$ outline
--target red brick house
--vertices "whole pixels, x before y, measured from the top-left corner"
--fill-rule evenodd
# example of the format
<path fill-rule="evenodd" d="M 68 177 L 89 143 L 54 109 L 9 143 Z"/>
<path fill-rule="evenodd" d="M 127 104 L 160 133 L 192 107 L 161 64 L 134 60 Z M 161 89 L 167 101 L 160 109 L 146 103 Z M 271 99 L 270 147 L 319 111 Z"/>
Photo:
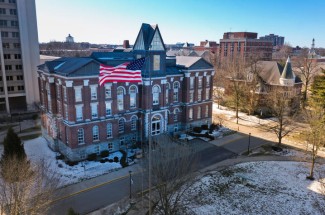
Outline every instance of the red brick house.
<path fill-rule="evenodd" d="M 212 95 L 214 70 L 213 66 L 200 57 L 181 56 L 173 57 L 166 56 L 166 49 L 157 25 L 142 24 L 141 28 L 131 52 L 102 52 L 94 53 L 88 58 L 60 58 L 53 61 L 46 62 L 38 67 L 42 114 L 42 127 L 43 135 L 48 141 L 51 148 L 63 154 L 70 160 L 81 160 L 91 153 L 99 153 L 104 150 L 114 151 L 132 146 L 137 141 L 146 141 L 150 135 L 154 136 L 164 133 L 174 134 L 187 129 L 192 126 L 211 123 L 212 113 Z M 112 67 L 141 57 L 146 57 L 146 61 L 142 71 L 142 83 L 107 83 L 103 86 L 98 85 L 99 66 L 101 62 Z"/>

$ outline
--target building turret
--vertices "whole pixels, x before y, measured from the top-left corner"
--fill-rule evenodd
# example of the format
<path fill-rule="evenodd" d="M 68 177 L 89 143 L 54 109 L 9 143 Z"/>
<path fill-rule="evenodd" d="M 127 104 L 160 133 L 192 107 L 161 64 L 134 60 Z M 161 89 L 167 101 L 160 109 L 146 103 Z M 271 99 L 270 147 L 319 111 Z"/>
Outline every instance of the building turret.
<path fill-rule="evenodd" d="M 66 42 L 69 43 L 74 43 L 74 38 L 69 34 L 66 38 Z"/>
<path fill-rule="evenodd" d="M 295 82 L 295 75 L 292 70 L 290 57 L 289 56 L 286 62 L 285 66 L 281 75 L 280 80 L 279 80 L 281 85 L 286 86 L 293 86 Z"/>

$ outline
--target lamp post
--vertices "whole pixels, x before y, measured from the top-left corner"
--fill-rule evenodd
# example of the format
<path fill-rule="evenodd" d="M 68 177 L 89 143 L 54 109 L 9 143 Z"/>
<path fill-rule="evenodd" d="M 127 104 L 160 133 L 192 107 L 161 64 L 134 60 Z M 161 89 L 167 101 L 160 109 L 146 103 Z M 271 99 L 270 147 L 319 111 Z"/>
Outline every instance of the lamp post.
<path fill-rule="evenodd" d="M 248 156 L 250 152 L 250 141 L 251 133 L 249 133 L 248 142 Z"/>
<path fill-rule="evenodd" d="M 132 171 L 129 171 L 129 197 L 130 201 L 132 197 L 131 194 L 131 192 L 132 188 L 131 190 L 132 182 L 132 174 L 131 176 Z"/>

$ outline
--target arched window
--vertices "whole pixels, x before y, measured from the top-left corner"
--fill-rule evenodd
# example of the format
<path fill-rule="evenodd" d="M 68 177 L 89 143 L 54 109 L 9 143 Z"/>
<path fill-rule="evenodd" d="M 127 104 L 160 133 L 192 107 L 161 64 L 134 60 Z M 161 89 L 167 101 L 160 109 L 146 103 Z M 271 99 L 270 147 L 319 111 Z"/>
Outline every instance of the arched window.
<path fill-rule="evenodd" d="M 197 119 L 201 119 L 201 107 L 199 106 L 197 110 Z"/>
<path fill-rule="evenodd" d="M 137 117 L 136 116 L 132 116 L 131 119 L 131 130 L 137 130 Z"/>
<path fill-rule="evenodd" d="M 123 133 L 125 128 L 125 122 L 124 118 L 120 118 L 122 119 L 119 119 L 118 123 L 119 133 Z"/>
<path fill-rule="evenodd" d="M 151 134 L 152 136 L 157 135 L 161 133 L 161 117 L 158 115 L 154 115 L 156 116 L 153 116 L 151 123 Z"/>
<path fill-rule="evenodd" d="M 190 108 L 189 111 L 189 120 L 193 120 L 193 108 Z"/>
<path fill-rule="evenodd" d="M 136 86 L 132 85 L 132 87 L 131 85 L 129 89 L 130 99 L 130 108 L 135 108 L 136 106 L 136 96 L 137 90 Z"/>
<path fill-rule="evenodd" d="M 174 102 L 178 102 L 178 101 L 179 91 L 178 93 L 180 85 L 179 82 L 174 82 L 173 87 L 173 100 Z"/>
<path fill-rule="evenodd" d="M 174 111 L 173 115 L 174 113 L 174 116 L 173 117 L 175 122 L 178 121 L 178 116 L 179 110 L 177 107 Z"/>
<path fill-rule="evenodd" d="M 113 124 L 109 123 L 108 122 L 106 130 L 107 132 L 107 138 L 112 138 L 112 125 Z"/>
<path fill-rule="evenodd" d="M 124 88 L 122 87 L 118 87 L 117 90 L 117 102 L 118 110 L 120 111 L 124 109 Z"/>
<path fill-rule="evenodd" d="M 83 128 L 79 128 L 77 132 L 78 138 L 78 144 L 84 144 L 84 129 Z"/>
<path fill-rule="evenodd" d="M 166 83 L 165 96 L 165 101 L 167 105 L 169 101 L 169 96 L 170 84 L 168 83 Z"/>
<path fill-rule="evenodd" d="M 92 130 L 93 136 L 93 141 L 98 141 L 99 139 L 99 127 L 97 126 L 93 126 Z"/>
<path fill-rule="evenodd" d="M 153 105 L 158 105 L 159 103 L 159 95 L 160 89 L 158 85 L 154 85 L 156 86 L 153 86 L 152 90 L 153 98 Z"/>

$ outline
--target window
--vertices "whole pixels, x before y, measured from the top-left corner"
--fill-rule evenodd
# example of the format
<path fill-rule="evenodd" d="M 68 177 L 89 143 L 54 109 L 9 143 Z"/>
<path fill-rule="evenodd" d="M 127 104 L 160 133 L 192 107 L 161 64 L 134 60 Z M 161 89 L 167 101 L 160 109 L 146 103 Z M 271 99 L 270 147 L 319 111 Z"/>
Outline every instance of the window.
<path fill-rule="evenodd" d="M 109 86 L 105 86 L 105 97 L 106 99 L 111 98 L 111 87 Z"/>
<path fill-rule="evenodd" d="M 123 133 L 124 132 L 125 122 L 125 121 L 122 117 L 120 120 L 119 118 L 118 125 L 118 129 L 119 133 Z"/>
<path fill-rule="evenodd" d="M 18 91 L 24 91 L 24 86 L 18 86 Z"/>
<path fill-rule="evenodd" d="M 193 120 L 193 108 L 190 108 L 189 111 L 189 120 Z"/>
<path fill-rule="evenodd" d="M 129 90 L 130 98 L 130 108 L 135 108 L 136 106 L 136 93 L 137 91 L 136 86 L 131 86 Z"/>
<path fill-rule="evenodd" d="M 108 143 L 108 150 L 111 151 L 113 150 L 113 143 Z"/>
<path fill-rule="evenodd" d="M 8 86 L 7 89 L 9 91 L 14 91 L 14 86 Z"/>
<path fill-rule="evenodd" d="M 106 111 L 106 116 L 111 116 L 112 113 L 111 108 L 111 102 L 105 102 L 105 111 L 106 109 L 105 113 Z"/>
<path fill-rule="evenodd" d="M 97 144 L 94 148 L 94 154 L 95 152 L 98 156 L 100 153 L 100 146 L 98 145 Z"/>
<path fill-rule="evenodd" d="M 195 77 L 190 77 L 190 89 L 194 89 L 194 85 Z"/>
<path fill-rule="evenodd" d="M 197 119 L 201 119 L 201 107 L 199 106 L 197 110 Z"/>
<path fill-rule="evenodd" d="M 16 54 L 14 55 L 15 59 L 21 59 L 21 54 Z"/>
<path fill-rule="evenodd" d="M 206 87 L 210 87 L 210 81 L 211 77 L 210 76 L 206 76 Z"/>
<path fill-rule="evenodd" d="M 75 96 L 75 102 L 81 102 L 82 100 L 82 87 L 80 86 L 76 86 L 75 88 L 74 86 Z"/>
<path fill-rule="evenodd" d="M 151 127 L 151 135 L 157 135 L 161 133 L 160 128 L 160 122 L 161 124 L 160 116 L 156 115 L 152 118 Z"/>
<path fill-rule="evenodd" d="M 16 70 L 22 70 L 22 65 L 16 65 Z"/>
<path fill-rule="evenodd" d="M 201 101 L 202 99 L 202 90 L 198 90 L 198 101 Z"/>
<path fill-rule="evenodd" d="M 97 100 L 97 85 L 92 85 L 94 86 L 90 86 L 91 92 L 91 100 Z"/>
<path fill-rule="evenodd" d="M 175 122 L 179 120 L 178 119 L 179 110 L 177 107 L 174 111 L 174 117 L 173 118 Z"/>
<path fill-rule="evenodd" d="M 6 14 L 6 9 L 4 8 L 0 8 L 0 14 Z"/>
<path fill-rule="evenodd" d="M 76 105 L 76 121 L 82 121 L 83 119 L 83 106 L 81 105 Z"/>
<path fill-rule="evenodd" d="M 136 116 L 132 116 L 131 121 L 131 130 L 134 130 L 132 131 L 137 130 L 137 117 Z"/>
<path fill-rule="evenodd" d="M 5 70 L 12 70 L 12 65 L 5 65 Z"/>
<path fill-rule="evenodd" d="M 13 80 L 13 76 L 6 76 L 6 80 L 9 81 Z"/>
<path fill-rule="evenodd" d="M 209 100 L 210 98 L 210 88 L 206 88 L 206 92 L 205 96 L 206 98 L 204 99 Z"/>
<path fill-rule="evenodd" d="M 153 65 L 153 70 L 155 71 L 160 70 L 160 55 L 154 55 L 153 58 L 154 63 L 153 61 L 154 64 Z"/>
<path fill-rule="evenodd" d="M 153 92 L 152 91 L 153 95 L 153 105 L 158 105 L 159 103 L 159 93 L 160 89 L 159 86 L 155 85 L 152 90 Z"/>
<path fill-rule="evenodd" d="M 13 15 L 17 15 L 17 10 L 15 9 L 10 9 L 10 14 Z"/>
<path fill-rule="evenodd" d="M 205 112 L 205 117 L 208 117 L 209 115 L 209 107 L 210 106 L 206 105 Z"/>
<path fill-rule="evenodd" d="M 19 32 L 12 32 L 12 37 L 14 38 L 18 38 L 19 36 Z"/>
<path fill-rule="evenodd" d="M 18 27 L 18 21 L 11 21 L 11 26 L 14 27 Z"/>
<path fill-rule="evenodd" d="M 173 95 L 173 100 L 174 102 L 178 102 L 178 91 L 180 84 L 179 86 L 179 82 L 174 82 L 173 87 L 173 92 L 174 90 Z"/>
<path fill-rule="evenodd" d="M 165 101 L 167 105 L 169 101 L 169 93 L 170 85 L 168 82 L 166 85 L 166 90 L 165 95 L 166 93 L 165 97 Z"/>
<path fill-rule="evenodd" d="M 178 132 L 178 124 L 175 124 L 174 127 L 174 132 Z"/>
<path fill-rule="evenodd" d="M 2 31 L 1 33 L 1 37 L 8 37 L 9 33 L 8 35 L 8 32 Z"/>
<path fill-rule="evenodd" d="M 193 102 L 194 98 L 194 91 L 191 90 L 189 93 L 189 102 Z"/>
<path fill-rule="evenodd" d="M 7 20 L 0 20 L 0 26 L 3 27 L 7 27 Z"/>
<path fill-rule="evenodd" d="M 4 59 L 10 59 L 11 57 L 11 55 L 9 54 L 5 54 L 3 55 Z"/>
<path fill-rule="evenodd" d="M 68 112 L 68 108 L 66 104 L 64 104 L 65 114 L 65 119 L 68 120 L 68 115 L 69 117 Z"/>
<path fill-rule="evenodd" d="M 112 124 L 110 123 L 108 123 L 106 129 L 107 138 L 112 138 Z"/>
<path fill-rule="evenodd" d="M 51 112 L 52 112 L 52 105 L 51 96 L 48 92 L 47 99 L 48 97 L 48 111 Z"/>
<path fill-rule="evenodd" d="M 98 114 L 97 103 L 91 103 L 91 113 L 92 119 L 94 119 L 98 117 Z"/>
<path fill-rule="evenodd" d="M 67 91 L 66 87 L 63 87 L 63 91 L 64 101 L 67 101 Z"/>
<path fill-rule="evenodd" d="M 93 139 L 93 141 L 98 141 L 99 139 L 99 127 L 98 126 L 94 126 L 92 129 Z"/>
<path fill-rule="evenodd" d="M 61 99 L 61 85 L 57 84 L 56 85 L 56 93 L 57 99 Z M 18 79 L 18 76 L 17 77 Z"/>
<path fill-rule="evenodd" d="M 125 143 L 125 139 L 126 138 L 122 137 L 120 139 L 120 144 L 122 147 Z"/>
<path fill-rule="evenodd" d="M 0 92 L 3 92 L 4 90 L 4 88 L 2 87 L 0 87 Z"/>
<path fill-rule="evenodd" d="M 61 114 L 62 112 L 61 102 L 57 101 L 57 108 L 58 114 Z"/>
<path fill-rule="evenodd" d="M 14 48 L 20 48 L 20 46 L 21 48 L 20 43 L 13 43 Z"/>
<path fill-rule="evenodd" d="M 23 80 L 23 75 L 17 75 L 16 78 L 18 80 Z"/>
<path fill-rule="evenodd" d="M 79 128 L 77 132 L 78 138 L 78 144 L 84 144 L 84 129 L 83 128 Z"/>
<path fill-rule="evenodd" d="M 3 48 L 5 49 L 9 49 L 10 47 L 9 43 L 3 43 Z"/>
<path fill-rule="evenodd" d="M 124 88 L 122 87 L 118 87 L 117 92 L 117 100 L 118 110 L 121 111 L 124 109 Z"/>
<path fill-rule="evenodd" d="M 202 88 L 202 77 L 198 77 L 198 88 Z"/>

